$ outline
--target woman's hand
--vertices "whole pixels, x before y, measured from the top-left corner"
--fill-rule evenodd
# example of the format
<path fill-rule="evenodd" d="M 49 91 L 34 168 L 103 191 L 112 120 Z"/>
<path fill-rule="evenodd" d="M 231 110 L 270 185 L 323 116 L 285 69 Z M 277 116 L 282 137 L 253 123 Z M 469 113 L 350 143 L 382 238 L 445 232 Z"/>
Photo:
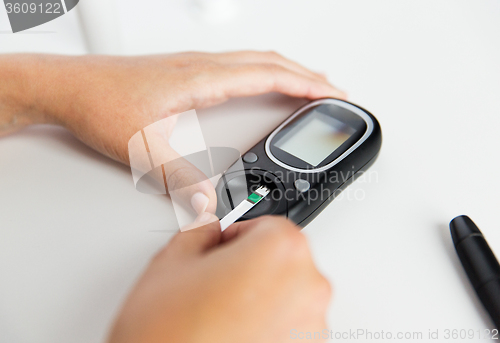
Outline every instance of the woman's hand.
<path fill-rule="evenodd" d="M 272 92 L 277 92 L 292 96 L 313 99 L 324 97 L 345 98 L 345 94 L 328 83 L 324 76 L 313 72 L 273 52 L 257 52 L 248 51 L 213 54 L 192 52 L 167 55 L 132 57 L 88 56 L 77 57 L 42 55 L 5 55 L 0 57 L 0 133 L 8 133 L 33 123 L 50 123 L 62 125 L 88 146 L 115 160 L 129 164 L 128 141 L 137 132 L 149 125 L 168 116 L 192 109 L 198 109 L 219 104 L 232 97 L 250 96 Z M 199 172 L 188 166 L 183 173 L 178 173 L 179 167 L 165 170 L 165 179 L 179 187 L 184 183 L 193 185 L 186 193 L 197 212 L 216 210 L 215 193 L 209 181 L 194 182 L 188 178 L 199 177 Z"/>
<path fill-rule="evenodd" d="M 325 318 L 331 294 L 329 283 L 318 271 L 314 265 L 306 239 L 294 224 L 281 217 L 263 217 L 234 224 L 221 234 L 218 219 L 212 215 L 204 212 L 195 224 L 202 227 L 178 233 L 163 250 L 156 255 L 132 292 L 121 311 L 110 334 L 109 343 L 164 342 L 217 343 L 271 343 L 294 342 L 298 333 L 317 332 L 324 337 L 327 328 Z"/>
<path fill-rule="evenodd" d="M 316 332 L 325 329 L 325 314 L 330 295 L 329 284 L 315 268 L 305 238 L 293 224 L 281 218 L 266 217 L 234 224 L 221 235 L 218 219 L 208 213 L 203 213 L 195 224 L 203 227 L 180 233 L 156 256 L 130 296 L 119 316 L 110 337 L 110 343 L 141 342 L 284 342 L 290 340 L 290 332 Z M 90 147 L 118 161 L 129 164 L 128 141 L 136 132 L 161 119 L 187 110 L 206 107 L 221 103 L 232 97 L 249 96 L 273 92 L 312 99 L 324 97 L 345 98 L 344 94 L 328 83 L 323 76 L 312 72 L 274 53 L 236 52 L 217 54 L 194 53 L 141 57 L 117 57 L 95 56 L 71 57 L 40 55 L 0 55 L 0 133 L 5 134 L 34 123 L 49 123 L 61 125 Z M 215 192 L 202 182 L 201 191 L 211 202 L 203 208 L 210 211 L 214 204 Z M 167 177 L 179 178 L 178 183 L 188 182 L 171 170 L 166 170 Z"/>

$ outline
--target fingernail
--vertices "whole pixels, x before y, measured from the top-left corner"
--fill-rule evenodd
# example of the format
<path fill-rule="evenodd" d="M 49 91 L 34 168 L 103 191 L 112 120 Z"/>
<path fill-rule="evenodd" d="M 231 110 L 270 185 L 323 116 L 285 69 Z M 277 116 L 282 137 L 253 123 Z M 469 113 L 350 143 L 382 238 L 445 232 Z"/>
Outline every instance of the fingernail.
<path fill-rule="evenodd" d="M 191 199 L 191 204 L 193 208 L 196 212 L 198 214 L 204 213 L 209 203 L 209 198 L 204 194 L 200 192 L 198 192 L 193 195 Z"/>
<path fill-rule="evenodd" d="M 213 215 L 207 212 L 203 212 L 196 218 L 194 222 L 197 223 L 207 223 L 212 222 L 215 220 Z"/>

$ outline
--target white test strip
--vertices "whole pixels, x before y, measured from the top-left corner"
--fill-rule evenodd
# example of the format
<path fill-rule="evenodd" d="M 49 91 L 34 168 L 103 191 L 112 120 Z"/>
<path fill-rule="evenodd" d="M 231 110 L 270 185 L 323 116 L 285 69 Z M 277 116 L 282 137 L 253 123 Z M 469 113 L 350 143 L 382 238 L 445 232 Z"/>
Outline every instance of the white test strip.
<path fill-rule="evenodd" d="M 235 222 L 252 208 L 271 192 L 267 187 L 261 186 L 238 205 L 229 213 L 225 217 L 220 220 L 221 230 L 222 232 L 228 227 Z"/>

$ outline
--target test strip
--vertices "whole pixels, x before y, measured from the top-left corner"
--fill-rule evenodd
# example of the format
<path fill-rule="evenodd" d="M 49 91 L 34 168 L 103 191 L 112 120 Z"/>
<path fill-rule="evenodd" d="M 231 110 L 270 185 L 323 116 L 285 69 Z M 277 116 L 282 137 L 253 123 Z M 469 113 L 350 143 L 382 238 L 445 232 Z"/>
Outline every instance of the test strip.
<path fill-rule="evenodd" d="M 266 186 L 261 186 L 251 194 L 222 219 L 220 220 L 221 230 L 222 232 L 228 227 L 235 222 L 251 209 L 271 192 Z"/>

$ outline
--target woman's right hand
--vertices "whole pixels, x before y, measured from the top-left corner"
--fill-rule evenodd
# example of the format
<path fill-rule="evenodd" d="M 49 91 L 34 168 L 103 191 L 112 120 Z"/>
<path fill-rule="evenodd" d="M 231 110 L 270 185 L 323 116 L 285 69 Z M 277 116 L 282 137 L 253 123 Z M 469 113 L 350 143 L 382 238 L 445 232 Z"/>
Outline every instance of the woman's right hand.
<path fill-rule="evenodd" d="M 156 255 L 124 305 L 111 332 L 108 343 L 133 343 L 142 342 L 155 343 L 174 342 L 197 343 L 276 343 L 296 341 L 297 333 L 318 332 L 324 336 L 326 328 L 325 317 L 331 294 L 330 284 L 316 269 L 305 237 L 293 223 L 281 217 L 263 217 L 233 224 L 221 235 L 219 222 L 216 217 L 204 212 L 193 226 L 203 226 L 178 233 L 165 248 Z"/>

